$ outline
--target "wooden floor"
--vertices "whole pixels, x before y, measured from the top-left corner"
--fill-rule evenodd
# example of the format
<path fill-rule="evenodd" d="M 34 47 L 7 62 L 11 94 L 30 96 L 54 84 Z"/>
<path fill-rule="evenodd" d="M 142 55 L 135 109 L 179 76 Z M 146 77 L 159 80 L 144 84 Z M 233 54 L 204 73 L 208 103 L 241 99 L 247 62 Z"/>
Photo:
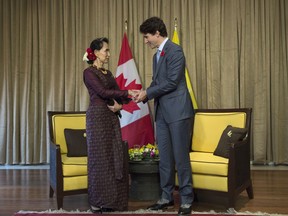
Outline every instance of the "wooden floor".
<path fill-rule="evenodd" d="M 49 199 L 49 169 L 0 169 L 0 216 L 11 216 L 16 212 L 20 210 L 26 210 L 41 211 L 49 209 L 56 209 L 56 201 L 55 197 Z M 254 212 L 258 212 L 258 211 L 270 213 L 288 214 L 288 170 L 271 170 L 252 170 L 252 178 L 254 190 L 254 199 L 250 200 L 248 198 L 246 192 L 244 192 L 238 197 L 235 210 L 241 212 L 247 211 Z M 214 200 L 203 197 L 197 202 L 194 202 L 193 207 L 193 211 L 207 211 L 214 210 L 218 212 L 225 212 L 226 210 L 222 201 L 218 199 Z M 77 195 L 64 198 L 64 210 L 88 210 L 87 195 Z M 145 209 L 149 205 L 154 203 L 154 201 L 137 201 L 129 200 L 129 210 Z M 179 200 L 177 192 L 175 192 L 176 205 L 174 210 L 177 211 L 179 204 L 176 200 Z"/>

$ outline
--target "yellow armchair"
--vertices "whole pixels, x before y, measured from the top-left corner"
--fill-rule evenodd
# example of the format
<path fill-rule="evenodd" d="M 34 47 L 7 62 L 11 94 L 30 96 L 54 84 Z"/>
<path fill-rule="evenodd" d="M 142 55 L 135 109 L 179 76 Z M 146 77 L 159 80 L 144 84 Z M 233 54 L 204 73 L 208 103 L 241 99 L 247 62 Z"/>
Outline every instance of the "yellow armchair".
<path fill-rule="evenodd" d="M 250 173 L 250 137 L 251 117 L 252 109 L 248 108 L 244 108 L 242 109 L 201 109 L 195 110 L 195 116 L 193 129 L 192 142 L 190 156 L 190 160 L 192 172 L 193 185 L 196 196 L 201 193 L 209 194 L 211 196 L 224 196 L 228 198 L 227 207 L 234 209 L 236 198 L 242 191 L 246 190 L 250 199 L 253 199 L 253 191 Z M 245 128 L 246 132 L 245 138 L 242 140 L 236 141 L 232 143 L 226 143 L 228 153 L 227 157 L 219 156 L 215 155 L 214 152 L 218 145 L 220 138 L 225 135 L 224 131 L 229 124 L 235 128 Z M 228 136 L 232 135 L 230 130 Z M 176 176 L 176 185 L 177 183 L 177 174 Z"/>
<path fill-rule="evenodd" d="M 63 200 L 64 196 L 87 193 L 87 156 L 73 157 L 68 157 L 67 154 L 68 151 L 64 131 L 66 129 L 86 129 L 86 112 L 56 112 L 48 111 L 48 117 L 50 140 L 50 191 L 49 195 L 51 199 L 56 192 L 57 204 L 57 208 L 59 209 L 63 207 Z"/>

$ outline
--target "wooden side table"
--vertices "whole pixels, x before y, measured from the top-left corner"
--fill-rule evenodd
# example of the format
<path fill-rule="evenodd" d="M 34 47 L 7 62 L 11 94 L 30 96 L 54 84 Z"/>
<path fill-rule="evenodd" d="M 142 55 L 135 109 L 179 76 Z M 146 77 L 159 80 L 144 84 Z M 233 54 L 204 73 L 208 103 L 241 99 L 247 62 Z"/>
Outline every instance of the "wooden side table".
<path fill-rule="evenodd" d="M 153 200 L 157 200 L 160 198 L 161 192 L 160 184 L 159 167 L 159 162 L 157 161 L 148 161 L 142 160 L 144 161 L 129 161 L 129 173 L 131 178 L 131 182 L 129 194 L 129 198 L 139 200 L 146 200 L 144 201 Z"/>

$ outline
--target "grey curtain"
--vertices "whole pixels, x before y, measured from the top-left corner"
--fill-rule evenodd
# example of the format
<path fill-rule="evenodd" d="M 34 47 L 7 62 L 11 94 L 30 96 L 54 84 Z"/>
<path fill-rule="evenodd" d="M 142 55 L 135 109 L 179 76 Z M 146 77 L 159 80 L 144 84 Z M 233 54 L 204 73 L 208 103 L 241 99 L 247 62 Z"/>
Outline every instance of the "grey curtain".
<path fill-rule="evenodd" d="M 152 70 L 152 56 L 155 51 L 144 45 L 142 36 L 139 32 L 139 26 L 147 17 L 158 16 L 165 21 L 171 40 L 174 28 L 174 19 L 177 18 L 178 32 L 181 44 L 186 55 L 187 67 L 199 108 L 253 107 L 253 131 L 251 160 L 256 163 L 288 164 L 288 128 L 288 116 L 287 112 L 288 102 L 287 52 L 288 48 L 288 3 L 284 0 L 0 0 L 0 151 L 0 164 L 26 164 L 49 163 L 49 143 L 47 117 L 47 110 L 61 111 L 87 110 L 89 99 L 82 80 L 82 73 L 87 65 L 81 60 L 85 50 L 94 38 L 105 36 L 110 39 L 111 58 L 107 67 L 115 73 L 117 66 L 123 35 L 125 31 L 125 20 L 128 20 L 127 35 L 144 88 L 150 85 Z"/>

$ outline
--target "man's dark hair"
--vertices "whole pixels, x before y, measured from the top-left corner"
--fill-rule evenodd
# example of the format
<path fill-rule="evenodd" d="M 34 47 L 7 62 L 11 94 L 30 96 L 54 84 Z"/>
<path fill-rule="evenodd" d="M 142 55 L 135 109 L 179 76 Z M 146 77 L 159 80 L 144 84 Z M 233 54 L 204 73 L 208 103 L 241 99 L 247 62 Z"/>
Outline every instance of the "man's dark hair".
<path fill-rule="evenodd" d="M 168 35 L 167 31 L 166 26 L 163 21 L 163 20 L 158 17 L 151 17 L 144 21 L 140 26 L 140 32 L 144 34 L 148 34 L 149 33 L 153 35 L 157 32 L 155 31 L 159 31 L 160 35 L 163 37 L 167 37 Z"/>

